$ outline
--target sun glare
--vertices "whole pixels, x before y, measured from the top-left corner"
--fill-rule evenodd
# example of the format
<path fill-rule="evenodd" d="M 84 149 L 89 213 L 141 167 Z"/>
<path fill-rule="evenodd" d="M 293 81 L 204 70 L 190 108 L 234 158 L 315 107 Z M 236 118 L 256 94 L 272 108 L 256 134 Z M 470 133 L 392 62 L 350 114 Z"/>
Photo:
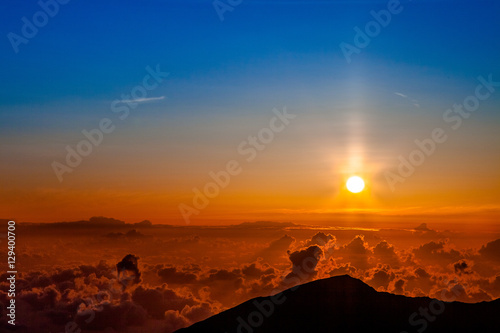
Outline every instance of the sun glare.
<path fill-rule="evenodd" d="M 357 176 L 353 176 L 349 178 L 346 183 L 346 186 L 349 191 L 353 193 L 358 193 L 362 191 L 364 189 L 365 185 L 363 179 Z"/>

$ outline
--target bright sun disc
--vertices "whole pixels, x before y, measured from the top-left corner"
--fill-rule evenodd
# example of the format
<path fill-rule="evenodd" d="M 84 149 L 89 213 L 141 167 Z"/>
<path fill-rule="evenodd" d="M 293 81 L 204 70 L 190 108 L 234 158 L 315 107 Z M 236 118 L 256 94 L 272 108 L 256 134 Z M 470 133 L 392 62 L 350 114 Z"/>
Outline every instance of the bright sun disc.
<path fill-rule="evenodd" d="M 346 186 L 349 191 L 353 193 L 358 193 L 362 191 L 364 189 L 365 185 L 363 179 L 357 176 L 353 176 L 348 179 L 346 183 Z"/>

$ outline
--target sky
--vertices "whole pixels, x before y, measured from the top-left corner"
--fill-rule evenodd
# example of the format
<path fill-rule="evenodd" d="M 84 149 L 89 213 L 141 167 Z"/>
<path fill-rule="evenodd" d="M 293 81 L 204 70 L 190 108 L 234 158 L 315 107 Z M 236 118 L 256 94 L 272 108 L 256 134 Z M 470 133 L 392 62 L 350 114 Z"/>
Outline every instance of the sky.
<path fill-rule="evenodd" d="M 0 2 L 0 225 L 0 246 L 9 220 L 16 221 L 17 319 L 21 331 L 63 331 L 69 322 L 87 332 L 173 332 L 257 296 L 267 296 L 291 287 L 287 278 L 300 275 L 295 284 L 346 274 L 362 281 L 378 291 L 411 297 L 425 296 L 440 299 L 451 292 L 457 301 L 473 303 L 500 298 L 500 175 L 500 114 L 500 26 L 498 1 L 396 0 L 267 1 L 257 0 L 143 0 L 139 1 L 7 0 Z M 359 194 L 348 191 L 346 181 L 354 175 L 363 178 L 365 186 Z M 9 302 L 7 273 L 0 275 L 0 303 Z M 1 245 L 0 256 L 7 257 L 7 248 Z"/>
<path fill-rule="evenodd" d="M 131 223 L 147 219 L 160 223 L 206 225 L 261 220 L 325 223 L 352 222 L 353 217 L 445 216 L 450 219 L 494 221 L 498 217 L 500 188 L 499 166 L 500 46 L 500 4 L 496 1 L 342 1 L 237 1 L 229 2 L 195 1 L 69 1 L 47 9 L 52 15 L 36 14 L 43 10 L 37 1 L 5 1 L 0 4 L 2 40 L 0 44 L 0 91 L 1 217 L 23 221 L 40 222 L 81 220 L 94 216 L 111 216 Z M 366 189 L 358 195 L 347 192 L 344 181 L 353 174 L 364 178 Z M 68 149 L 76 152 L 78 144 L 86 156 L 73 157 L 73 167 L 67 161 Z M 475 111 L 452 112 L 453 106 L 468 102 Z M 93 133 L 94 145 L 82 132 Z M 413 160 L 419 165 L 408 167 L 408 161 Z M 29 30 L 35 19 L 37 31 Z M 373 23 L 376 15 L 384 24 Z M 210 173 L 220 176 L 216 183 Z"/>

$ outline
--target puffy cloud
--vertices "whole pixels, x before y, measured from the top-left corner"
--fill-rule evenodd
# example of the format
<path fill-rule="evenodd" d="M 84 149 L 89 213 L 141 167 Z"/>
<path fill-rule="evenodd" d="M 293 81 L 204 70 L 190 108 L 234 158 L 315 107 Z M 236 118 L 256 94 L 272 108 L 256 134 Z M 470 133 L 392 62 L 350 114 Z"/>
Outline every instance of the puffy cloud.
<path fill-rule="evenodd" d="M 140 286 L 135 289 L 132 295 L 132 300 L 136 303 L 140 305 L 146 310 L 148 314 L 154 318 L 162 319 L 166 310 L 168 310 L 166 307 L 164 295 L 162 289 L 157 288 L 155 289 L 150 289 Z M 179 299 L 178 297 L 173 299 Z"/>
<path fill-rule="evenodd" d="M 144 324 L 147 320 L 147 314 L 143 307 L 137 305 L 130 301 L 124 301 L 116 304 L 105 302 L 93 308 L 81 307 L 75 319 L 75 321 L 79 326 L 89 330 L 106 330 L 111 328 L 117 331 L 122 331 L 129 326 L 139 326 Z"/>
<path fill-rule="evenodd" d="M 500 239 L 497 239 L 497 240 L 489 242 L 485 245 L 483 245 L 479 251 L 480 254 L 484 259 L 497 261 L 500 262 Z"/>
<path fill-rule="evenodd" d="M 401 231 L 362 231 L 367 236 L 357 235 L 360 230 L 342 230 L 329 232 L 294 229 L 287 236 L 282 228 L 241 228 L 210 238 L 211 229 L 165 228 L 165 235 L 159 238 L 155 227 L 155 235 L 145 241 L 119 242 L 96 240 L 77 235 L 70 239 L 42 241 L 44 252 L 32 245 L 29 251 L 21 252 L 19 258 L 26 258 L 27 269 L 18 275 L 19 325 L 27 327 L 25 331 L 62 331 L 66 323 L 73 320 L 82 331 L 91 330 L 130 333 L 144 332 L 165 333 L 184 327 L 256 296 L 267 296 L 279 289 L 289 288 L 295 284 L 330 276 L 347 274 L 363 280 L 377 289 L 410 296 L 427 296 L 440 297 L 457 293 L 456 300 L 471 302 L 500 297 L 500 270 L 497 241 L 481 244 L 470 243 L 471 249 L 461 244 L 469 244 L 466 237 L 445 240 L 432 236 L 433 231 L 424 225 L 421 230 L 405 231 L 407 238 L 399 238 Z M 114 265 L 127 254 L 131 246 L 142 261 L 125 260 L 121 271 Z M 6 301 L 6 275 L 0 277 L 0 302 Z M 125 232 L 136 226 L 127 225 L 116 229 L 110 228 L 103 232 Z M 124 277 L 133 281 L 124 288 L 120 282 Z M 84 252 L 85 246 L 92 246 L 93 251 Z M 108 258 L 111 264 L 104 262 L 100 258 Z"/>
<path fill-rule="evenodd" d="M 154 288 L 148 288 L 140 286 L 135 289 L 132 294 L 132 300 L 136 303 L 144 308 L 150 316 L 156 319 L 163 319 L 166 311 L 171 310 L 181 311 L 186 306 L 192 306 L 199 303 L 193 295 L 191 294 L 182 295 L 176 291 L 168 288 L 165 284 Z"/>
<path fill-rule="evenodd" d="M 168 267 L 159 269 L 157 273 L 160 278 L 165 282 L 172 284 L 184 284 L 193 283 L 197 281 L 197 275 L 188 272 L 178 271 L 176 267 Z"/>
<path fill-rule="evenodd" d="M 348 244 L 344 247 L 345 251 L 351 254 L 362 255 L 368 254 L 369 250 L 368 245 L 364 240 L 364 236 L 362 235 L 358 235 Z"/>
<path fill-rule="evenodd" d="M 416 258 L 420 260 L 432 263 L 443 264 L 443 263 L 447 264 L 458 260 L 463 258 L 462 254 L 458 251 L 449 247 L 447 242 L 443 241 L 436 242 L 432 241 L 424 244 L 413 250 Z"/>
<path fill-rule="evenodd" d="M 424 269 L 420 267 L 415 270 L 415 275 L 420 278 L 423 279 L 430 279 L 431 277 L 431 275 Z"/>
<path fill-rule="evenodd" d="M 181 314 L 180 315 L 179 311 L 170 310 L 165 312 L 165 333 L 168 333 L 173 332 L 179 329 L 189 326 L 190 322 L 190 321 Z"/>
<path fill-rule="evenodd" d="M 372 277 L 366 280 L 367 284 L 368 284 L 376 289 L 384 288 L 382 289 L 387 290 L 390 282 L 395 278 L 395 274 L 391 270 L 391 268 L 387 265 L 379 265 L 378 267 L 369 272 Z"/>
<path fill-rule="evenodd" d="M 368 269 L 370 265 L 369 264 L 369 259 L 372 254 L 372 251 L 369 246 L 367 242 L 365 242 L 363 235 L 357 235 L 347 244 L 340 247 L 332 251 L 331 252 L 331 256 L 335 258 L 341 257 L 341 259 L 336 259 L 337 261 L 345 263 L 349 263 L 359 269 Z"/>
<path fill-rule="evenodd" d="M 203 320 L 215 314 L 212 307 L 209 303 L 204 302 L 196 305 L 191 306 L 187 305 L 182 309 L 181 314 L 186 318 L 192 323 Z"/>
<path fill-rule="evenodd" d="M 379 243 L 374 247 L 373 252 L 374 254 L 380 262 L 386 263 L 392 266 L 399 266 L 400 262 L 399 258 L 395 250 L 394 246 L 390 244 L 386 241 L 384 240 Z"/>
<path fill-rule="evenodd" d="M 317 274 L 316 267 L 320 259 L 323 254 L 323 252 L 319 246 L 313 245 L 305 249 L 296 251 L 289 254 L 289 258 L 292 264 L 292 271 L 285 277 L 285 281 L 290 281 L 294 280 L 296 283 L 301 282 L 303 283 L 312 278 Z"/>
<path fill-rule="evenodd" d="M 35 288 L 29 291 L 21 291 L 19 298 L 31 306 L 33 310 L 42 310 L 48 308 L 54 308 L 59 300 L 61 299 L 61 295 L 59 291 L 55 287 L 55 285 L 51 285 L 44 288 Z"/>
<path fill-rule="evenodd" d="M 307 247 L 313 245 L 317 245 L 321 247 L 325 246 L 329 243 L 335 243 L 336 241 L 336 237 L 330 234 L 326 234 L 322 232 L 318 232 L 309 240 L 307 240 L 304 246 Z"/>
<path fill-rule="evenodd" d="M 464 274 L 471 274 L 470 268 L 466 261 L 461 261 L 454 264 L 454 269 L 455 273 L 459 275 Z"/>
<path fill-rule="evenodd" d="M 355 267 L 350 265 L 350 263 L 343 264 L 339 264 L 337 265 L 334 260 L 330 260 L 333 264 L 334 268 L 331 269 L 328 273 L 329 276 L 334 276 L 343 275 L 347 274 L 351 276 L 355 276 L 356 274 L 357 268 Z"/>
<path fill-rule="evenodd" d="M 138 284 L 141 280 L 141 274 L 138 267 L 138 260 L 139 258 L 132 254 L 128 254 L 118 263 L 116 265 L 117 272 L 119 281 L 123 286 L 125 288 L 131 284 Z"/>
<path fill-rule="evenodd" d="M 268 260 L 271 259 L 275 259 L 276 257 L 283 256 L 290 247 L 295 241 L 295 238 L 288 235 L 285 235 L 280 238 L 271 242 L 266 248 L 259 252 L 259 256 L 263 257 Z"/>
<path fill-rule="evenodd" d="M 414 296 L 421 296 L 428 295 L 431 290 L 436 284 L 436 280 L 434 276 L 421 267 L 411 267 L 409 272 L 404 276 L 407 281 L 406 288 L 407 291 L 412 292 Z"/>
<path fill-rule="evenodd" d="M 239 269 L 234 269 L 230 270 L 224 269 L 213 269 L 209 271 L 209 275 L 207 279 L 207 281 L 232 281 L 237 280 L 241 278 L 241 270 Z"/>
<path fill-rule="evenodd" d="M 402 279 L 398 279 L 394 284 L 394 288 L 391 293 L 403 295 L 405 293 L 404 290 L 405 281 Z"/>
<path fill-rule="evenodd" d="M 161 332 L 171 332 L 173 328 L 180 328 L 206 318 L 222 310 L 221 304 L 212 300 L 209 292 L 203 289 L 198 297 L 187 289 L 169 289 L 166 284 L 155 287 L 140 285 L 131 285 L 124 291 L 114 267 L 101 261 L 98 265 L 83 265 L 70 268 L 58 268 L 51 272 L 42 272 L 38 271 L 20 274 L 18 281 L 23 281 L 19 286 L 17 301 L 19 315 L 16 319 L 21 331 L 26 332 L 38 330 L 47 331 L 62 331 L 67 324 L 72 325 L 76 329 L 98 331 L 112 330 L 118 332 L 128 332 L 131 327 L 161 327 Z M 119 268 L 130 270 L 135 274 L 139 271 L 135 260 L 120 261 Z M 7 299 L 5 283 L 0 283 L 0 302 L 4 304 Z M 193 265 L 186 265 L 186 269 L 197 270 Z M 151 324 L 156 320 L 162 320 L 156 324 Z"/>
<path fill-rule="evenodd" d="M 241 270 L 242 273 L 246 278 L 255 279 L 261 278 L 264 275 L 270 275 L 275 273 L 275 269 L 266 264 L 262 265 L 258 263 L 252 263 L 247 265 L 246 266 L 245 264 Z"/>
<path fill-rule="evenodd" d="M 496 298 L 500 298 L 500 275 L 499 275 L 489 279 L 479 279 L 478 284 L 481 288 L 486 290 L 492 295 Z"/>
<path fill-rule="evenodd" d="M 491 296 L 483 290 L 475 286 L 471 286 L 467 284 L 464 285 L 455 281 L 444 281 L 448 283 L 444 288 L 440 289 L 430 296 L 447 301 L 455 301 L 472 303 L 492 300 Z"/>

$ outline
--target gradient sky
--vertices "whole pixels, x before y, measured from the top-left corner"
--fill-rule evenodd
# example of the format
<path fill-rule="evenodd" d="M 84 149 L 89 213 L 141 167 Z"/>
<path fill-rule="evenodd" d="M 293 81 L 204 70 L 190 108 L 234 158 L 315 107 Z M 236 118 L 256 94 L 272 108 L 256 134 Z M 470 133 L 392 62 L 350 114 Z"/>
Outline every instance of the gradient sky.
<path fill-rule="evenodd" d="M 329 221 L 339 214 L 368 213 L 393 215 L 482 213 L 498 218 L 500 147 L 499 121 L 500 87 L 455 131 L 442 118 L 446 110 L 475 92 L 479 75 L 500 82 L 500 4 L 496 1 L 401 1 L 402 10 L 348 64 L 339 46 L 342 42 L 353 44 L 356 26 L 363 28 L 374 18 L 369 13 L 387 8 L 387 1 L 244 1 L 220 20 L 211 1 L 69 1 L 16 53 L 8 39 L 9 32 L 20 34 L 24 17 L 31 19 L 40 8 L 36 1 L 7 1 L 0 3 L 0 29 L 4 36 L 0 45 L 0 115 L 1 159 L 0 216 L 25 221 L 77 220 L 99 215 L 116 217 L 126 221 L 149 219 L 157 223 L 184 223 L 178 204 L 192 205 L 193 191 L 211 181 L 209 172 L 223 170 L 229 160 L 238 160 L 243 168 L 208 206 L 190 219 L 193 224 L 222 223 L 263 219 Z M 97 128 L 101 119 L 110 118 L 116 128 L 60 183 L 51 166 L 52 161 L 64 162 L 67 144 L 73 147 L 84 138 L 81 131 Z M 386 172 L 396 172 L 399 155 L 407 157 L 416 147 L 414 140 L 428 139 L 435 128 L 443 128 L 449 137 L 414 173 L 392 191 L 386 179 Z M 249 163 L 238 151 L 239 144 L 268 125 L 274 110 L 285 108 L 297 117 Z M 159 68 L 170 75 L 123 121 L 111 109 L 111 104 L 143 81 L 147 66 Z M 368 188 L 360 195 L 348 194 L 343 186 L 347 177 L 357 173 L 364 178 Z"/>

